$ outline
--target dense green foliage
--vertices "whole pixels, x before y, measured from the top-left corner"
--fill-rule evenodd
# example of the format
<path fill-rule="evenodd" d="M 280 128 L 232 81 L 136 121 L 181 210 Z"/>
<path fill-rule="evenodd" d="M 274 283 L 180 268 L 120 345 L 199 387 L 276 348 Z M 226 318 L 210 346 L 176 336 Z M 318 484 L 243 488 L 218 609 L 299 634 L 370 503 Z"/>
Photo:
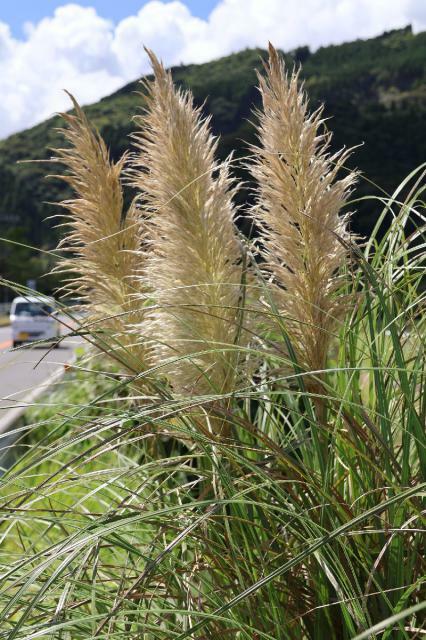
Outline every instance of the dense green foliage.
<path fill-rule="evenodd" d="M 420 212 L 424 186 L 400 207 L 393 225 L 380 243 L 376 233 L 370 244 L 357 254 L 353 285 L 360 294 L 358 306 L 349 314 L 336 336 L 336 353 L 326 373 L 321 400 L 327 408 L 323 425 L 315 417 L 316 398 L 303 390 L 304 375 L 295 375 L 286 357 L 258 348 L 264 362 L 259 379 L 230 399 L 226 416 L 231 428 L 227 439 L 198 430 L 205 411 L 219 399 L 216 395 L 176 399 L 158 396 L 141 397 L 136 377 L 115 378 L 115 371 L 87 354 L 78 362 L 70 383 L 32 412 L 27 426 L 14 432 L 21 441 L 21 458 L 1 477 L 0 524 L 0 636 L 6 640 L 40 638 L 59 640 L 117 639 L 142 640 L 196 639 L 277 640 L 409 640 L 421 632 L 424 588 L 422 495 L 425 489 L 425 417 L 424 296 L 417 294 L 418 263 L 408 270 L 410 242 L 404 235 L 408 211 L 415 206 Z M 416 183 L 420 172 L 413 172 L 411 183 Z"/>
<path fill-rule="evenodd" d="M 409 27 L 368 40 L 321 48 L 313 54 L 304 46 L 286 55 L 288 64 L 303 63 L 303 74 L 313 107 L 325 101 L 326 116 L 331 116 L 329 127 L 334 131 L 334 147 L 362 145 L 355 151 L 352 161 L 375 184 L 390 193 L 408 172 L 424 160 L 424 143 L 426 131 L 426 33 L 413 35 Z M 26 159 L 49 159 L 49 147 L 60 146 L 61 142 L 55 129 L 61 124 L 59 118 L 54 118 L 23 132 L 13 135 L 0 143 L 0 236 L 46 249 L 54 246 L 59 231 L 53 231 L 54 221 L 43 222 L 47 217 L 61 213 L 51 203 L 64 198 L 64 185 L 55 179 L 45 179 L 46 173 L 55 173 L 55 166 L 43 164 L 16 163 Z M 210 63 L 177 67 L 173 71 L 175 82 L 192 89 L 197 104 L 205 103 L 205 114 L 211 114 L 213 130 L 220 137 L 219 156 L 223 158 L 234 149 L 238 157 L 247 154 L 247 144 L 254 141 L 254 133 L 250 120 L 252 106 L 258 104 L 255 68 L 261 68 L 262 50 L 247 50 Z M 116 158 L 128 148 L 132 127 L 131 116 L 141 105 L 138 83 L 134 81 L 114 94 L 87 108 L 88 115 L 97 126 Z M 13 256 L 16 246 L 2 244 L 0 255 L 0 275 L 21 282 L 27 277 L 37 277 L 46 271 L 46 257 L 33 259 L 32 266 L 23 273 Z M 354 218 L 354 231 L 369 236 L 380 209 L 370 202 L 358 204 L 358 212 Z M 369 182 L 361 180 L 357 196 L 382 192 Z M 240 205 L 244 203 L 250 196 L 250 183 L 240 194 Z M 239 176 L 247 180 L 249 176 L 240 170 Z M 29 252 L 22 251 L 28 258 Z"/>

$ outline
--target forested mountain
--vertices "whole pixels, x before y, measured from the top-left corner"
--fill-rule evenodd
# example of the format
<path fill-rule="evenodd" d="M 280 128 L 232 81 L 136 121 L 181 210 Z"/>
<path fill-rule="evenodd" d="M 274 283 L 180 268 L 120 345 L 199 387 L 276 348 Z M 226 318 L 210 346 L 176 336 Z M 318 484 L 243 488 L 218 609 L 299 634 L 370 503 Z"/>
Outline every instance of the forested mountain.
<path fill-rule="evenodd" d="M 372 39 L 325 47 L 312 53 L 307 46 L 285 54 L 288 64 L 302 63 L 302 74 L 313 110 L 323 101 L 329 127 L 334 133 L 334 147 L 357 146 L 351 161 L 371 182 L 361 179 L 356 196 L 380 192 L 374 183 L 389 192 L 393 190 L 410 171 L 425 160 L 426 120 L 426 32 L 414 35 L 408 26 Z M 57 167 L 42 163 L 19 163 L 23 160 L 50 158 L 49 147 L 59 146 L 62 140 L 55 129 L 62 124 L 57 117 L 0 142 L 0 236 L 44 248 L 54 247 L 59 231 L 53 229 L 54 221 L 42 221 L 60 211 L 52 204 L 67 194 L 60 180 L 43 177 L 48 173 L 55 173 Z M 220 137 L 219 154 L 223 158 L 233 149 L 238 157 L 246 155 L 248 144 L 254 142 L 251 109 L 259 104 L 255 69 L 261 69 L 262 50 L 247 50 L 206 64 L 182 66 L 172 69 L 175 81 L 192 90 L 196 100 L 212 118 L 213 131 Z M 129 136 L 133 126 L 131 118 L 143 105 L 138 83 L 134 82 L 85 109 L 106 140 L 115 159 L 129 147 Z M 37 276 L 49 266 L 47 258 L 11 244 L 0 243 L 0 276 L 24 281 L 28 278 Z M 367 236 L 377 217 L 380 205 L 370 201 L 361 205 L 353 220 L 354 230 Z M 241 205 L 248 201 L 250 191 L 248 185 L 240 194 Z M 244 172 L 240 172 L 241 178 L 249 178 Z"/>

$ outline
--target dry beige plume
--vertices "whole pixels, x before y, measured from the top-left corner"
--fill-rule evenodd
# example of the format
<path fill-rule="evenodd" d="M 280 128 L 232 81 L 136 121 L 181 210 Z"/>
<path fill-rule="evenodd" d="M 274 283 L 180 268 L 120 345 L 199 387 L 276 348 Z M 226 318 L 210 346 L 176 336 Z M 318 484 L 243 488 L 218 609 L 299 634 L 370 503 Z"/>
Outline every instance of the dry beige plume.
<path fill-rule="evenodd" d="M 174 390 L 183 395 L 225 393 L 236 388 L 237 355 L 234 344 L 244 342 L 245 334 L 240 325 L 240 313 L 243 272 L 241 246 L 234 226 L 233 189 L 227 163 L 220 165 L 214 159 L 216 143 L 209 130 L 209 121 L 202 117 L 201 110 L 194 107 L 191 93 L 175 89 L 170 75 L 152 52 L 148 51 L 155 76 L 154 81 L 145 83 L 146 107 L 144 115 L 135 119 L 140 128 L 135 135 L 134 184 L 142 191 L 146 208 L 150 216 L 150 248 L 146 271 L 147 285 L 152 289 L 155 306 L 149 322 L 158 364 L 169 358 L 177 358 L 166 369 Z"/>
<path fill-rule="evenodd" d="M 99 134 L 93 127 L 74 98 L 70 95 L 74 108 L 74 114 L 61 114 L 67 124 L 66 128 L 60 130 L 70 145 L 66 148 L 55 150 L 56 156 L 52 159 L 67 167 L 66 175 L 56 176 L 68 183 L 74 194 L 74 198 L 60 203 L 67 211 L 64 225 L 68 228 L 68 232 L 59 244 L 59 248 L 67 253 L 55 270 L 69 275 L 63 288 L 65 292 L 82 300 L 90 316 L 89 321 L 95 321 L 94 329 L 107 330 L 117 341 L 106 340 L 105 345 L 109 342 L 112 355 L 133 372 L 139 372 L 143 368 L 146 354 L 145 346 L 137 342 L 129 329 L 131 325 L 142 322 L 141 301 L 134 295 L 140 292 L 140 281 L 138 277 L 141 263 L 140 251 L 143 240 L 141 216 L 133 202 L 125 215 L 123 208 L 123 196 L 121 180 L 125 157 L 116 162 L 111 161 L 107 147 Z"/>
<path fill-rule="evenodd" d="M 259 146 L 253 148 L 254 158 L 252 172 L 258 183 L 258 203 L 254 210 L 254 214 L 263 231 L 263 254 L 266 274 L 272 277 L 274 303 L 285 324 L 299 363 L 309 371 L 319 371 L 325 368 L 333 332 L 349 300 L 342 293 L 342 267 L 347 266 L 348 253 L 339 239 L 348 240 L 348 217 L 339 214 L 348 197 L 356 177 L 355 172 L 346 172 L 342 179 L 337 176 L 348 156 L 348 150 L 329 155 L 331 134 L 325 131 L 321 108 L 309 115 L 306 95 L 298 85 L 298 73 L 293 72 L 289 78 L 276 50 L 270 45 L 266 76 L 258 76 L 263 107 L 258 114 L 259 119 L 258 128 Z"/>

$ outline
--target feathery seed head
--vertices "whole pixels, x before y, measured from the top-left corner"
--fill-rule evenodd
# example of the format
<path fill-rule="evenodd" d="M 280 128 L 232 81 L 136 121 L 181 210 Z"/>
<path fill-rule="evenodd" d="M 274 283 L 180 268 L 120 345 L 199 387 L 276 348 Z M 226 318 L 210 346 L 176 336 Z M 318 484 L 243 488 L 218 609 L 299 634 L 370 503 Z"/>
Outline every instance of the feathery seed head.
<path fill-rule="evenodd" d="M 235 189 L 229 174 L 229 161 L 219 165 L 214 158 L 217 143 L 209 131 L 209 119 L 203 118 L 200 108 L 194 108 L 192 94 L 175 88 L 170 75 L 152 52 L 148 51 L 155 77 L 154 81 L 145 83 L 147 107 L 144 115 L 135 119 L 141 128 L 134 136 L 135 148 L 133 183 L 142 190 L 150 228 L 150 254 L 147 262 L 145 282 L 152 290 L 157 307 L 151 312 L 150 323 L 158 363 L 170 358 L 176 359 L 168 370 L 173 387 L 180 393 L 224 393 L 235 388 L 237 361 L 236 341 L 245 341 L 244 331 L 240 331 L 240 302 L 243 274 L 240 245 L 234 225 L 234 210 L 232 198 Z"/>
<path fill-rule="evenodd" d="M 61 163 L 68 171 L 66 175 L 56 176 L 68 183 L 75 195 L 73 199 L 62 202 L 61 206 L 67 210 L 65 225 L 69 231 L 58 246 L 68 254 L 55 269 L 70 276 L 62 290 L 67 294 L 72 294 L 83 300 L 92 321 L 102 321 L 100 326 L 112 332 L 124 346 L 130 370 L 134 371 L 146 357 L 145 347 L 135 343 L 135 339 L 130 337 L 129 325 L 142 321 L 141 301 L 134 295 L 140 291 L 140 280 L 138 276 L 141 266 L 139 251 L 144 238 L 141 216 L 134 201 L 125 215 L 123 208 L 123 196 L 121 176 L 126 159 L 124 155 L 116 164 L 110 159 L 108 149 L 98 132 L 94 129 L 75 99 L 70 95 L 74 108 L 74 114 L 61 114 L 68 126 L 60 130 L 69 144 L 68 148 L 57 149 L 53 161 Z"/>
<path fill-rule="evenodd" d="M 337 177 L 349 154 L 346 150 L 330 155 L 329 150 L 331 134 L 325 131 L 321 108 L 310 114 L 305 93 L 299 86 L 298 72 L 293 72 L 289 77 L 276 50 L 270 45 L 265 77 L 259 76 L 259 85 L 263 107 L 258 113 L 258 128 L 259 146 L 253 148 L 255 157 L 251 169 L 258 183 L 258 203 L 253 211 L 263 231 L 265 268 L 266 273 L 273 276 L 274 301 L 280 313 L 286 320 L 286 327 L 300 364 L 308 370 L 322 370 L 325 366 L 333 331 L 349 300 L 342 293 L 341 268 L 347 263 L 348 253 L 339 239 L 348 240 L 348 216 L 339 215 L 357 175 L 349 171 L 344 178 Z"/>

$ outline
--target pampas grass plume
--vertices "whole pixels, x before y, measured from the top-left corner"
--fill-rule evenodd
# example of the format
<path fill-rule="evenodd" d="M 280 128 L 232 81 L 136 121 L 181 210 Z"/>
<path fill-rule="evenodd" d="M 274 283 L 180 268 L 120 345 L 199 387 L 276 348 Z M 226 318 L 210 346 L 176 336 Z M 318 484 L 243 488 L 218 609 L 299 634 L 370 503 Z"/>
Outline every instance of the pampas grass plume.
<path fill-rule="evenodd" d="M 64 293 L 77 297 L 84 303 L 84 309 L 89 312 L 89 322 L 95 322 L 94 329 L 98 327 L 111 333 L 120 345 L 120 359 L 127 363 L 129 369 L 134 372 L 143 368 L 146 355 L 145 347 L 132 337 L 130 325 L 142 321 L 141 299 L 136 299 L 136 293 L 140 291 L 140 280 L 138 276 L 141 263 L 140 251 L 143 240 L 142 221 L 134 201 L 125 216 L 123 205 L 123 196 L 121 176 L 126 159 L 125 155 L 117 162 L 112 161 L 104 141 L 91 124 L 73 96 L 69 94 L 74 107 L 74 113 L 61 114 L 67 125 L 60 131 L 70 146 L 54 150 L 57 154 L 52 160 L 63 165 L 68 170 L 65 175 L 55 176 L 67 182 L 74 194 L 73 198 L 59 204 L 68 211 L 64 223 L 68 231 L 59 244 L 59 248 L 66 254 L 55 270 L 70 275 L 63 288 Z"/>
<path fill-rule="evenodd" d="M 331 134 L 325 130 L 322 107 L 310 115 L 306 96 L 299 84 L 299 72 L 294 72 L 288 77 L 283 62 L 271 44 L 265 76 L 258 75 L 263 108 L 258 113 L 258 130 L 259 146 L 253 147 L 254 157 L 251 170 L 258 183 L 258 201 L 253 213 L 262 230 L 264 267 L 267 276 L 272 277 L 274 302 L 281 317 L 285 319 L 286 327 L 299 363 L 308 371 L 320 371 L 325 368 L 334 330 L 349 302 L 342 292 L 342 270 L 347 265 L 348 255 L 345 245 L 349 239 L 348 216 L 340 214 L 356 178 L 355 172 L 346 172 L 343 178 L 338 176 L 348 156 L 348 150 L 329 154 Z"/>
<path fill-rule="evenodd" d="M 155 77 L 153 81 L 145 84 L 146 111 L 135 119 L 140 129 L 135 135 L 134 185 L 141 190 L 149 219 L 150 249 L 146 267 L 146 284 L 153 292 L 155 307 L 150 316 L 149 326 L 158 363 L 171 362 L 167 370 L 174 390 L 179 394 L 222 394 L 234 390 L 238 376 L 236 343 L 239 332 L 241 284 L 243 278 L 242 251 L 234 224 L 233 187 L 229 173 L 229 163 L 218 164 L 214 158 L 217 144 L 209 131 L 209 120 L 202 117 L 201 109 L 194 107 L 191 93 L 175 88 L 170 75 L 152 52 L 148 51 Z M 244 339 L 244 331 L 240 332 L 240 344 Z"/>

